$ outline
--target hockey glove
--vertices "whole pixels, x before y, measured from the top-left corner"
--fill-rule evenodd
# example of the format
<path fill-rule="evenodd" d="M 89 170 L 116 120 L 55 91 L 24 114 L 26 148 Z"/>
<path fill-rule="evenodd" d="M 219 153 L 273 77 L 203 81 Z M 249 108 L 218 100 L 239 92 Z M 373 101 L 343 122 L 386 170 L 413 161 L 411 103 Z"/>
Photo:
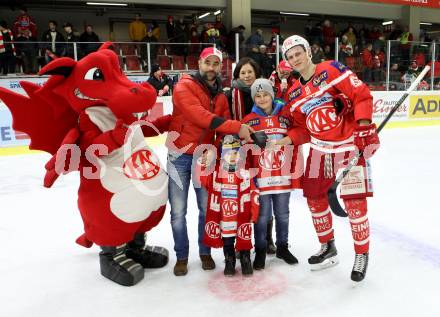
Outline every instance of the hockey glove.
<path fill-rule="evenodd" d="M 251 134 L 251 137 L 255 144 L 261 148 L 264 148 L 266 145 L 268 138 L 265 132 L 263 131 L 256 131 L 255 133 Z"/>
<path fill-rule="evenodd" d="M 348 113 L 352 110 L 352 104 L 348 97 L 343 94 L 339 94 L 334 97 L 334 106 L 336 114 L 336 115 L 341 116 L 343 116 Z"/>
<path fill-rule="evenodd" d="M 380 141 L 376 129 L 376 125 L 373 123 L 365 126 L 357 126 L 353 134 L 354 138 L 354 144 L 358 149 L 359 151 L 363 151 L 363 155 L 365 159 L 369 158 L 376 152 L 380 145 Z"/>

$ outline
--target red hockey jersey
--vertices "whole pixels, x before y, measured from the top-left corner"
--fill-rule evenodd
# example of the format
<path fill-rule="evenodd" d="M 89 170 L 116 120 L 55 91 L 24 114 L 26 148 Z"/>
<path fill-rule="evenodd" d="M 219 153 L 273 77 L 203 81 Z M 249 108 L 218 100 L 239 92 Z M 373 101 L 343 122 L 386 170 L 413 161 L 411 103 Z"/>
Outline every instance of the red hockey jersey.
<path fill-rule="evenodd" d="M 372 120 L 372 96 L 367 86 L 347 67 L 336 61 L 327 61 L 316 65 L 315 73 L 307 83 L 303 84 L 301 80 L 297 80 L 288 92 L 286 101 L 293 119 L 293 128 L 287 133 L 295 145 L 304 143 L 304 134 L 308 133 L 311 137 L 311 147 L 324 152 L 340 152 L 354 149 L 353 144 L 353 132 L 357 121 L 361 119 Z M 336 114 L 334 106 L 335 96 L 342 93 L 347 96 L 352 105 L 352 110 L 342 116 Z"/>
<path fill-rule="evenodd" d="M 301 188 L 301 182 L 304 166 L 304 160 L 301 146 L 289 146 L 287 147 L 267 147 L 261 150 L 260 155 L 253 155 L 251 159 L 251 166 L 258 169 L 257 176 L 257 184 L 260 191 L 260 195 L 271 194 L 277 194 L 291 191 L 296 188 Z M 245 117 L 242 122 L 249 125 L 256 131 L 264 131 L 270 140 L 278 140 L 284 138 L 287 134 L 288 129 L 291 127 L 291 121 L 288 112 L 283 113 L 283 104 L 274 104 L 274 110 L 271 115 L 267 115 L 258 107 L 254 106 L 252 112 Z"/>

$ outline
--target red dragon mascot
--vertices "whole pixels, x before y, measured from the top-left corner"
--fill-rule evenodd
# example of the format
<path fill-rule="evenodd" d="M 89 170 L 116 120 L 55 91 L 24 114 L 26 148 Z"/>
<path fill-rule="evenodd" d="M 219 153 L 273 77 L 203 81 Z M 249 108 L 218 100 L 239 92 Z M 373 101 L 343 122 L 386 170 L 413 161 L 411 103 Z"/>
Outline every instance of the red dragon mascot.
<path fill-rule="evenodd" d="M 94 243 L 101 247 L 100 258 L 101 274 L 119 284 L 131 287 L 144 278 L 144 268 L 159 268 L 168 263 L 168 252 L 165 248 L 146 246 L 145 233 L 158 224 L 163 216 L 166 204 L 168 176 L 145 141 L 144 136 L 153 136 L 168 130 L 169 116 L 164 116 L 151 123 L 137 119 L 133 114 L 147 112 L 155 104 L 156 92 L 150 85 L 131 82 L 121 71 L 117 55 L 111 50 L 112 44 L 107 42 L 96 52 L 90 54 L 77 62 L 69 58 L 59 58 L 48 64 L 40 71 L 39 75 L 52 75 L 42 87 L 22 80 L 21 84 L 28 97 L 0 88 L 0 97 L 9 108 L 13 116 L 13 128 L 27 133 L 31 139 L 30 148 L 45 151 L 53 155 L 47 163 L 44 186 L 51 187 L 59 175 L 74 171 L 80 171 L 80 185 L 78 193 L 78 205 L 84 225 L 84 234 L 77 239 L 78 244 L 89 248 Z"/>

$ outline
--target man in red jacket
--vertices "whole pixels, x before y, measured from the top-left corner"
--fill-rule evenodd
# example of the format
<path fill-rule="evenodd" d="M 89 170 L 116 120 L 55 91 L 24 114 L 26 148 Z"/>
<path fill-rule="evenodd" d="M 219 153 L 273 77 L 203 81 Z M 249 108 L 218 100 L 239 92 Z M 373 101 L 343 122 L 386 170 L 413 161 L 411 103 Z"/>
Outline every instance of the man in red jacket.
<path fill-rule="evenodd" d="M 254 131 L 247 125 L 235 120 L 230 120 L 228 101 L 222 91 L 221 80 L 218 76 L 221 70 L 222 55 L 221 51 L 211 47 L 203 50 L 199 59 L 199 72 L 192 76 L 184 75 L 176 85 L 173 94 L 173 110 L 167 143 L 169 149 L 167 169 L 170 177 L 169 186 L 169 199 L 171 207 L 171 221 L 177 261 L 173 271 L 176 276 L 186 275 L 187 271 L 189 248 L 186 220 L 188 191 L 191 178 L 193 162 L 206 151 L 209 146 L 213 144 L 215 133 L 230 134 L 237 134 L 245 140 L 250 141 L 250 133 Z M 210 254 L 210 248 L 203 244 L 204 228 L 207 204 L 207 193 L 205 189 L 194 185 L 199 212 L 198 227 L 198 236 L 199 252 L 203 270 L 211 270 L 215 268 L 215 264 Z"/>

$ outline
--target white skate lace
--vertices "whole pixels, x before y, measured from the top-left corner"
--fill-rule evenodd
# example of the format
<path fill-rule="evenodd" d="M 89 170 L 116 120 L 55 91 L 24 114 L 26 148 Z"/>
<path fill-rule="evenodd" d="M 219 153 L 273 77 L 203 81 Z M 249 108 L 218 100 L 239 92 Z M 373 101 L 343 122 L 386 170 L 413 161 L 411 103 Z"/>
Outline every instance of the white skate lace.
<path fill-rule="evenodd" d="M 362 272 L 363 272 L 364 268 L 365 268 L 366 260 L 366 256 L 363 254 L 356 254 L 355 256 L 355 260 L 354 264 L 353 271 Z"/>
<path fill-rule="evenodd" d="M 326 243 L 322 244 L 321 243 L 321 248 L 314 256 L 318 257 L 325 253 L 326 251 L 327 253 L 328 248 L 328 244 Z"/>

